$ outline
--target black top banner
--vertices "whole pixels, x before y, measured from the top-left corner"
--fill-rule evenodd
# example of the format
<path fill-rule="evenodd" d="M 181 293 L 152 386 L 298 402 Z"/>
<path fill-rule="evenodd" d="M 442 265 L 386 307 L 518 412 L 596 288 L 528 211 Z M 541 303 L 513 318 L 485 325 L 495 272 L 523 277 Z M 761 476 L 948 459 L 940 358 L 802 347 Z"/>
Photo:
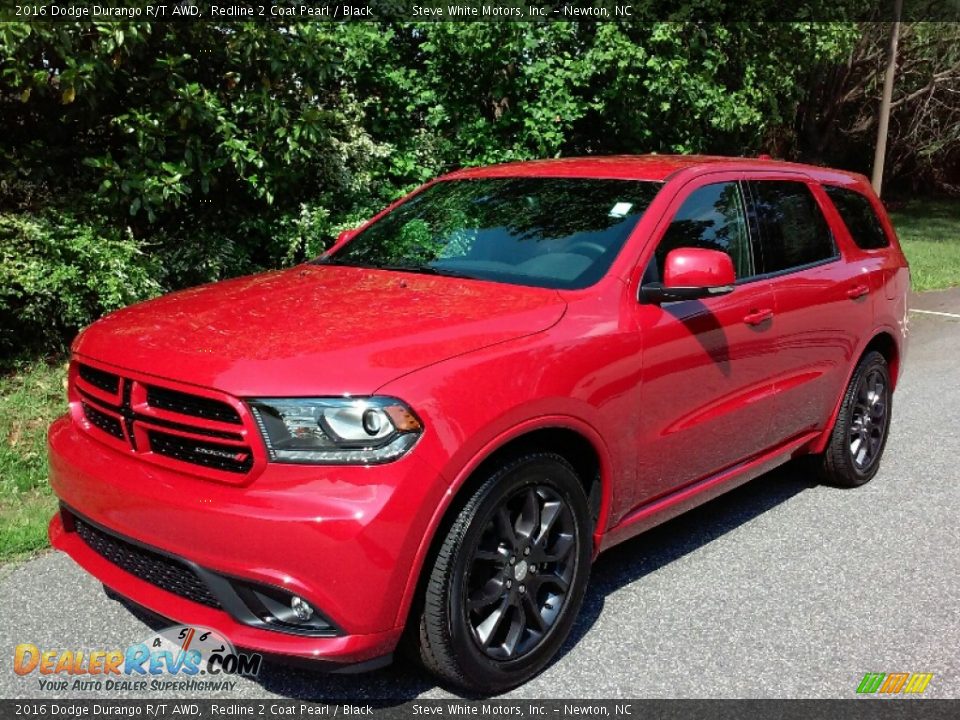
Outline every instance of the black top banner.
<path fill-rule="evenodd" d="M 0 21 L 55 22 L 95 21 L 100 22 L 152 21 L 157 22 L 259 22 L 285 24 L 300 22 L 622 22 L 683 21 L 721 22 L 792 21 L 890 21 L 896 17 L 896 0 L 799 0 L 793 3 L 765 0 L 601 0 L 578 2 L 517 2 L 510 0 L 491 2 L 465 0 L 442 2 L 438 0 L 372 0 L 368 2 L 326 2 L 319 0 L 225 0 L 214 2 L 152 2 L 148 0 L 22 0 L 7 0 L 0 9 Z M 960 22 L 960 0 L 902 0 L 899 18 L 905 21 L 933 21 Z"/>

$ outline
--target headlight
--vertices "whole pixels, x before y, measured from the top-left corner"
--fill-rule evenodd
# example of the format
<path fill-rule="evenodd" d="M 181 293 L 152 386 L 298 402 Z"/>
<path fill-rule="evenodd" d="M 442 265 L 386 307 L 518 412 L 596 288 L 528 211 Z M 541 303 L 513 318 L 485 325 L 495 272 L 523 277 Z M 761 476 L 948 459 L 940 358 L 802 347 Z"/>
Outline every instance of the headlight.
<path fill-rule="evenodd" d="M 281 462 L 327 464 L 370 464 L 387 462 L 402 456 L 413 446 L 423 429 L 421 423 L 407 406 L 394 398 L 373 397 L 369 398 L 308 398 L 300 399 L 274 398 L 250 400 L 249 404 L 265 441 L 271 460 Z"/>

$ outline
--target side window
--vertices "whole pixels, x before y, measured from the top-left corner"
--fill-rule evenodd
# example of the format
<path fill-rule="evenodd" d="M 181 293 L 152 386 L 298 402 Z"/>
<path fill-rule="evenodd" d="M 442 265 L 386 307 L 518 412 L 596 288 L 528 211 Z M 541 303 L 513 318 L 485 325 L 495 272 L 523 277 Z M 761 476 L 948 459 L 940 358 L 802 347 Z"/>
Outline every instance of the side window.
<path fill-rule="evenodd" d="M 762 240 L 764 271 L 770 273 L 806 265 L 831 258 L 837 255 L 830 229 L 810 189 L 805 183 L 793 181 L 751 181 L 752 195 Z"/>
<path fill-rule="evenodd" d="M 863 249 L 879 249 L 889 246 L 889 241 L 873 206 L 868 198 L 858 192 L 836 186 L 826 185 L 824 189 L 838 211 L 849 232 L 857 246 Z"/>
<path fill-rule="evenodd" d="M 682 247 L 700 248 L 723 251 L 731 256 L 738 280 L 754 274 L 749 235 L 745 217 L 743 199 L 737 182 L 706 185 L 692 192 L 680 207 L 657 248 L 655 255 L 657 278 L 662 278 L 666 256 L 672 250 Z"/>

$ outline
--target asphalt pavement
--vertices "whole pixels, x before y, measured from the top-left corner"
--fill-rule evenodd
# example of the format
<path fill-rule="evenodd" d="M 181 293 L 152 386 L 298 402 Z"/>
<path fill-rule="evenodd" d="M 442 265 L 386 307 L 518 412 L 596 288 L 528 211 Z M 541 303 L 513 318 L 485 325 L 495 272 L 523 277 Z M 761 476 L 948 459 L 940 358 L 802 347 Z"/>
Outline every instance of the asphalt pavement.
<path fill-rule="evenodd" d="M 595 565 L 582 615 L 560 657 L 544 673 L 509 695 L 518 698 L 850 698 L 866 672 L 933 672 L 925 697 L 960 698 L 960 316 L 960 294 L 926 295 L 914 304 L 940 314 L 911 313 L 911 342 L 904 375 L 895 396 L 892 432 L 879 474 L 865 487 L 848 491 L 817 485 L 801 465 L 788 465 L 607 553 Z M 9 658 L 0 665 L 0 697 L 149 697 L 151 693 L 41 692 L 37 672 L 20 678 L 11 670 L 14 646 L 28 641 L 44 648 L 113 648 L 141 641 L 152 633 L 151 625 L 102 593 L 102 587 L 61 553 L 50 552 L 19 565 L 0 569 L 0 652 Z M 444 697 L 451 695 L 409 661 L 359 677 L 327 675 L 268 663 L 256 681 L 242 679 L 220 698 L 338 699 Z M 207 690 L 198 697 L 219 697 Z"/>

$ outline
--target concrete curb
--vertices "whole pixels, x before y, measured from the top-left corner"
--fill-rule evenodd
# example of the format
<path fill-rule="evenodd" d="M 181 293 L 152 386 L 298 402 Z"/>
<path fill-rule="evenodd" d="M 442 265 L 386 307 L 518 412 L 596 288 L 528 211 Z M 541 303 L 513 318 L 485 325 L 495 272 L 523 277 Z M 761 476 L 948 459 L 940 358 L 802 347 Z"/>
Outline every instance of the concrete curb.
<path fill-rule="evenodd" d="M 910 294 L 908 306 L 911 310 L 920 310 L 928 312 L 936 312 L 960 314 L 960 287 L 919 293 L 914 292 Z"/>

